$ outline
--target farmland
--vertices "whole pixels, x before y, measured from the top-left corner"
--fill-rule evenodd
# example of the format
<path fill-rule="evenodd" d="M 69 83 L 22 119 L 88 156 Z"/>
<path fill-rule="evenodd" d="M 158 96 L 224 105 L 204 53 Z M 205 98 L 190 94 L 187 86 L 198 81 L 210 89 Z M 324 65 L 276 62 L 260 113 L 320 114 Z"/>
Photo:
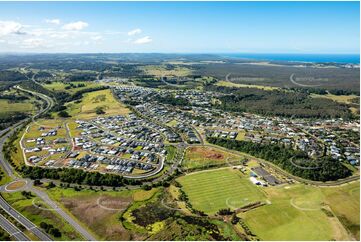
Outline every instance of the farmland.
<path fill-rule="evenodd" d="M 265 196 L 260 189 L 252 184 L 247 177 L 242 175 L 238 170 L 233 170 L 229 168 L 220 169 L 207 171 L 197 172 L 181 177 L 177 180 L 182 186 L 182 190 L 188 195 L 190 202 L 195 209 L 203 211 L 209 214 L 214 214 L 221 209 L 228 208 L 235 209 L 256 201 L 264 201 Z"/>

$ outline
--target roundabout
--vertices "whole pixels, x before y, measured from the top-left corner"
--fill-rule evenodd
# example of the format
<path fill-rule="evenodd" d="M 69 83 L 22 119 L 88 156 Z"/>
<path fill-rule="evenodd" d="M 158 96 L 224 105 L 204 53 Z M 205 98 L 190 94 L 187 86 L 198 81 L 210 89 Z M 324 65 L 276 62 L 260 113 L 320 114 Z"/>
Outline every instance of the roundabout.
<path fill-rule="evenodd" d="M 15 192 L 21 190 L 28 184 L 27 180 L 16 180 L 14 181 L 9 183 L 4 187 L 6 188 L 4 188 L 6 192 Z"/>

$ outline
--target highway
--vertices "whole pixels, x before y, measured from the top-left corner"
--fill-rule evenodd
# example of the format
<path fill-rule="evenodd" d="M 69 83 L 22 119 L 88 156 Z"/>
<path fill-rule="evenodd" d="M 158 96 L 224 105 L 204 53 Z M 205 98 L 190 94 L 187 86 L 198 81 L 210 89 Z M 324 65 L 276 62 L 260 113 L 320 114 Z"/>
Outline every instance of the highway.
<path fill-rule="evenodd" d="M 11 216 L 21 224 L 28 230 L 30 231 L 37 236 L 40 240 L 45 241 L 51 241 L 52 239 L 45 233 L 41 230 L 34 224 L 21 214 L 14 209 L 0 196 L 0 207 Z M 2 226 L 3 228 L 3 223 Z"/>
<path fill-rule="evenodd" d="M 30 241 L 30 240 L 23 232 L 10 222 L 2 215 L 0 213 L 0 225 L 10 236 L 15 238 L 18 241 Z"/>

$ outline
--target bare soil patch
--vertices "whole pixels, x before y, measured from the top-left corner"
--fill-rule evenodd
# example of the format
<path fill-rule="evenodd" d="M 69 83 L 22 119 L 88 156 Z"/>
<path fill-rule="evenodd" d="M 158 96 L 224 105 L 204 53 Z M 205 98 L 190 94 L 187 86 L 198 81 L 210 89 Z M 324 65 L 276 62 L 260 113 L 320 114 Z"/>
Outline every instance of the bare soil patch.
<path fill-rule="evenodd" d="M 209 159 L 221 160 L 224 159 L 224 155 L 223 154 L 219 152 L 214 149 L 210 148 L 198 147 L 191 147 L 190 150 L 190 152 L 193 152 L 201 157 L 203 157 Z"/>

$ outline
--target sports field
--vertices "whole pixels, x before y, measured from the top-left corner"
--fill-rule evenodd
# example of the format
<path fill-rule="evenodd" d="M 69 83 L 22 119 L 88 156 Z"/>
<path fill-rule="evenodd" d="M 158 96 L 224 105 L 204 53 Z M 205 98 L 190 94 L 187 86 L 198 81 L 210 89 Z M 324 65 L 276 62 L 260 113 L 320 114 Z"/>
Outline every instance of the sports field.
<path fill-rule="evenodd" d="M 308 186 L 302 184 L 283 186 L 264 188 L 271 203 L 266 205 L 239 215 L 243 218 L 250 230 L 258 236 L 262 240 L 352 240 L 351 236 L 340 222 L 338 217 L 332 215 L 337 215 L 333 207 L 338 205 L 335 201 L 331 201 L 332 198 L 325 194 L 323 188 Z M 354 208 L 352 207 L 338 206 L 342 213 Z M 351 197 L 344 197 L 346 203 L 342 204 L 351 206 L 353 202 L 347 202 Z M 326 188 L 337 194 L 339 195 L 338 188 Z M 330 212 L 331 216 L 329 216 L 325 213 L 325 209 Z M 359 215 L 359 208 L 353 211 Z"/>
<path fill-rule="evenodd" d="M 228 208 L 235 209 L 256 201 L 265 201 L 265 196 L 259 188 L 251 183 L 247 177 L 242 175 L 238 170 L 234 170 L 230 168 L 223 168 L 212 170 L 199 172 L 195 172 L 179 178 L 177 181 L 182 185 L 182 189 L 188 196 L 190 202 L 195 209 L 203 211 L 209 214 L 213 214 L 223 208 Z"/>

